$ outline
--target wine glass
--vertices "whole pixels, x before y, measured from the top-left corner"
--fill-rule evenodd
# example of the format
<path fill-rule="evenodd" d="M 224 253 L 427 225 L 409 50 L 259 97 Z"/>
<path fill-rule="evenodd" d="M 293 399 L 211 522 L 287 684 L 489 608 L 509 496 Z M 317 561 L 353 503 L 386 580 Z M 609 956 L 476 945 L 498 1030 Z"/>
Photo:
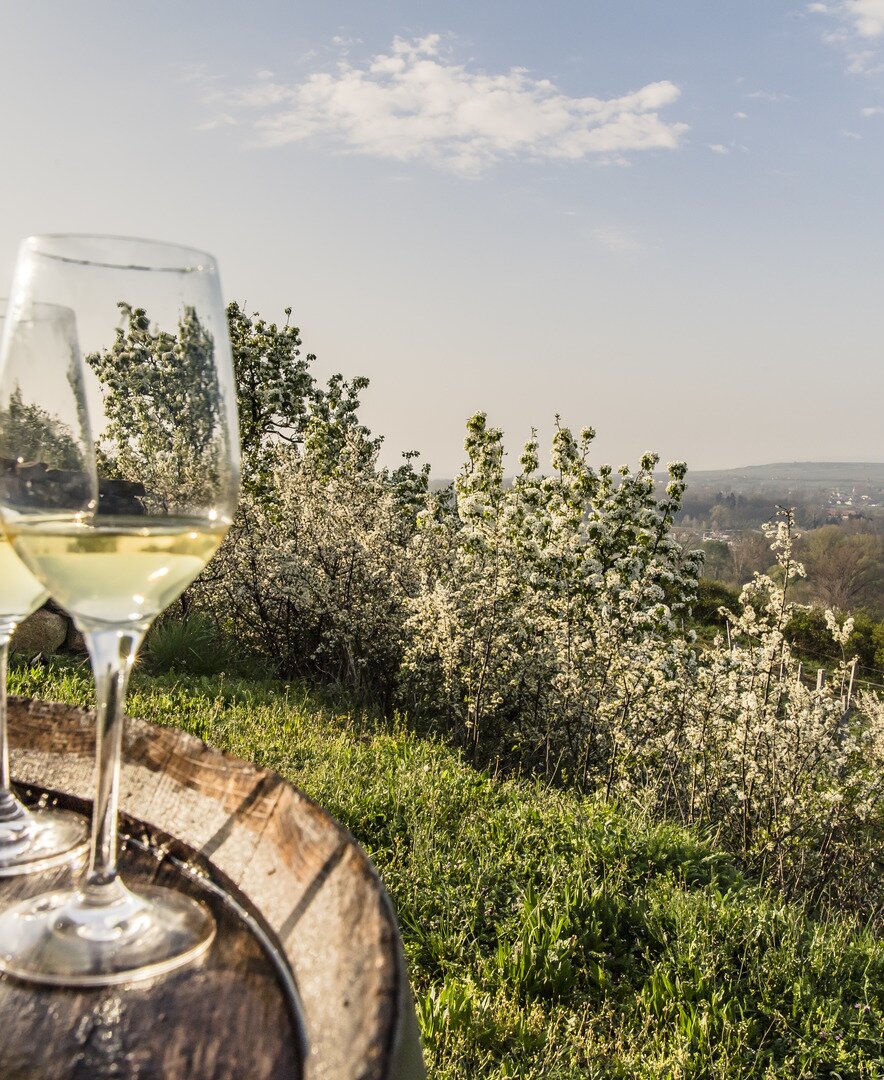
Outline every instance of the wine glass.
<path fill-rule="evenodd" d="M 84 853 L 89 842 L 86 819 L 68 811 L 44 808 L 29 810 L 16 797 L 11 788 L 8 742 L 6 689 L 9 642 L 17 625 L 44 603 L 48 595 L 44 587 L 19 559 L 5 535 L 0 530 L 0 878 L 41 871 L 75 859 Z M 29 414 L 10 415 L 8 400 L 0 414 L 0 469 L 8 480 L 34 466 L 8 457 L 8 445 L 3 433 L 11 424 L 36 424 L 38 418 Z M 72 319 L 72 313 L 46 305 L 40 312 L 39 318 L 21 331 L 31 333 L 31 344 L 36 344 L 36 338 L 64 332 L 64 319 Z M 4 323 L 7 301 L 0 298 L 0 331 Z M 21 440 L 18 445 L 18 455 L 30 448 Z"/>
<path fill-rule="evenodd" d="M 63 476 L 47 475 L 21 489 L 0 490 L 0 514 L 16 552 L 59 603 L 70 612 L 87 643 L 95 679 L 97 724 L 95 797 L 88 868 L 78 889 L 42 895 L 0 912 L 0 968 L 22 979 L 59 985 L 105 985 L 158 975 L 193 960 L 207 949 L 214 935 L 214 919 L 203 905 L 175 890 L 146 885 L 135 892 L 123 884 L 117 870 L 117 809 L 125 692 L 135 653 L 153 619 L 182 593 L 220 545 L 235 510 L 240 481 L 236 397 L 226 319 L 214 258 L 190 249 L 143 240 L 82 236 L 45 236 L 26 239 L 19 253 L 0 364 L 0 404 L 17 392 L 26 403 L 62 421 L 81 456 Z M 76 314 L 76 336 L 25 361 L 19 350 L 17 328 L 31 317 L 36 303 L 62 304 Z"/>

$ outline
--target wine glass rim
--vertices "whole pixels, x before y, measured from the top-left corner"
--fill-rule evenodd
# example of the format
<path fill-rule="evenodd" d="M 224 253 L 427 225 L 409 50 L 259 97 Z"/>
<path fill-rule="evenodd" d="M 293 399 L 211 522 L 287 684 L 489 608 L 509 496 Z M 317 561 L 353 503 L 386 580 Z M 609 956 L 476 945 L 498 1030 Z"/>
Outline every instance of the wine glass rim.
<path fill-rule="evenodd" d="M 35 255 L 56 261 L 98 268 L 148 272 L 207 273 L 217 272 L 217 263 L 212 255 L 202 250 L 172 242 L 110 234 L 59 233 L 29 235 L 22 243 L 22 247 Z M 114 247 L 128 245 L 129 256 L 115 255 Z"/>

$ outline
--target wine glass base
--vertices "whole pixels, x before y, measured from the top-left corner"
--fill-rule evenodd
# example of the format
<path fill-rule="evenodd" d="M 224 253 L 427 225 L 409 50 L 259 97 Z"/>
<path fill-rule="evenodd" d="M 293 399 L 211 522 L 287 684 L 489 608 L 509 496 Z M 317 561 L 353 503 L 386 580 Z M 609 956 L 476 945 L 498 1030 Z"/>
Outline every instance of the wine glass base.
<path fill-rule="evenodd" d="M 81 892 L 63 891 L 41 895 L 0 912 L 0 970 L 23 981 L 60 986 L 105 986 L 152 978 L 192 962 L 208 949 L 215 935 L 215 919 L 204 905 L 176 891 L 156 886 L 143 886 L 137 894 L 121 886 L 113 902 L 106 904 L 89 903 Z"/>
<path fill-rule="evenodd" d="M 87 852 L 89 840 L 89 824 L 83 817 L 69 811 L 52 809 L 36 809 L 28 812 L 27 816 L 0 826 L 0 878 L 39 872 L 76 860 Z"/>

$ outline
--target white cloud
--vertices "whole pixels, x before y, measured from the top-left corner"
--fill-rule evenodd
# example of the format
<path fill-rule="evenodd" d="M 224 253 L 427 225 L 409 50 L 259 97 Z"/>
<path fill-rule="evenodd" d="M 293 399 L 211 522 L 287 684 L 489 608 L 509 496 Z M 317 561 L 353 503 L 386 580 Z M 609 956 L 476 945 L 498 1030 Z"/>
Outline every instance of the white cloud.
<path fill-rule="evenodd" d="M 843 129 L 839 130 L 841 135 L 846 138 L 858 141 L 861 141 L 863 137 L 860 133 L 847 129 Z"/>
<path fill-rule="evenodd" d="M 869 39 L 884 36 L 884 0 L 840 0 L 832 3 L 811 3 L 807 5 L 807 12 L 835 17 L 844 24 L 844 29 L 824 35 L 824 40 L 834 43 L 847 32 L 852 32 L 863 38 Z"/>
<path fill-rule="evenodd" d="M 845 0 L 843 8 L 848 17 L 852 20 L 855 30 L 862 38 L 876 38 L 884 35 L 884 0 Z"/>
<path fill-rule="evenodd" d="M 734 118 L 739 120 L 743 120 L 748 119 L 748 114 L 744 113 L 746 112 L 739 111 L 734 113 Z"/>
<path fill-rule="evenodd" d="M 875 54 L 873 50 L 861 50 L 848 52 L 848 65 L 846 70 L 849 74 L 860 75 L 867 74 L 875 68 Z"/>
<path fill-rule="evenodd" d="M 708 148 L 715 153 L 721 155 L 726 155 L 730 153 L 729 147 L 719 143 L 708 144 Z"/>
<path fill-rule="evenodd" d="M 591 235 L 597 242 L 609 250 L 618 254 L 624 254 L 628 255 L 641 253 L 645 247 L 633 235 L 616 226 L 605 226 L 593 229 Z"/>
<path fill-rule="evenodd" d="M 435 33 L 414 41 L 396 37 L 387 53 L 374 56 L 368 64 L 359 68 L 343 57 L 334 71 L 317 72 L 291 85 L 265 77 L 223 99 L 225 110 L 252 110 L 251 121 L 260 143 L 272 147 L 315 137 L 327 137 L 353 152 L 401 161 L 425 161 L 465 174 L 478 174 L 505 158 L 577 161 L 591 156 L 621 164 L 626 154 L 646 149 L 676 149 L 687 124 L 662 120 L 660 111 L 677 101 L 681 90 L 670 81 L 653 82 L 617 98 L 572 97 L 560 91 L 550 80 L 533 78 L 523 67 L 496 74 L 474 71 L 443 56 L 441 36 Z"/>
<path fill-rule="evenodd" d="M 778 92 L 773 92 L 762 90 L 756 90 L 747 93 L 745 96 L 750 99 L 763 100 L 772 103 L 794 102 L 798 99 L 788 93 Z"/>
<path fill-rule="evenodd" d="M 865 107 L 861 109 L 861 115 L 864 117 L 868 117 L 884 115 L 884 107 L 880 106 L 873 106 L 871 107 Z"/>
<path fill-rule="evenodd" d="M 848 74 L 867 75 L 881 74 L 883 68 L 877 50 L 884 35 L 884 0 L 838 0 L 832 3 L 813 3 L 808 5 L 808 11 L 828 17 L 834 24 L 834 28 L 822 32 L 822 41 L 839 49 L 845 54 Z"/>
<path fill-rule="evenodd" d="M 289 99 L 289 87 L 279 83 L 262 80 L 239 92 L 233 104 L 253 108 L 262 108 L 286 104 Z"/>
<path fill-rule="evenodd" d="M 198 126 L 198 130 L 202 130 L 207 131 L 229 126 L 235 126 L 238 122 L 234 117 L 229 114 L 219 114 Z"/>

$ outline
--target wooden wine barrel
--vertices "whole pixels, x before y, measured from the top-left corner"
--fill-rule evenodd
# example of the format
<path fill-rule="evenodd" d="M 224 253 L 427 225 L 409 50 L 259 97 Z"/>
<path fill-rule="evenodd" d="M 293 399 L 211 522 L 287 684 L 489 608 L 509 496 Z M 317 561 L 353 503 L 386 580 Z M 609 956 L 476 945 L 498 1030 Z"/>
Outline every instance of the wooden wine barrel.
<path fill-rule="evenodd" d="M 311 800 L 276 774 L 215 751 L 185 732 L 128 719 L 120 792 L 122 875 L 131 886 L 151 881 L 180 888 L 210 905 L 219 929 L 209 952 L 194 964 L 160 978 L 99 989 L 43 988 L 0 977 L 0 1076 L 22 1080 L 79 1080 L 113 1077 L 231 1080 L 305 1076 L 309 1080 L 420 1080 L 425 1074 L 401 943 L 391 905 L 374 868 L 350 835 Z M 93 779 L 94 720 L 87 711 L 62 705 L 11 698 L 9 712 L 13 775 L 26 802 L 41 798 L 88 813 Z M 0 905 L 68 884 L 76 867 L 0 880 Z"/>

